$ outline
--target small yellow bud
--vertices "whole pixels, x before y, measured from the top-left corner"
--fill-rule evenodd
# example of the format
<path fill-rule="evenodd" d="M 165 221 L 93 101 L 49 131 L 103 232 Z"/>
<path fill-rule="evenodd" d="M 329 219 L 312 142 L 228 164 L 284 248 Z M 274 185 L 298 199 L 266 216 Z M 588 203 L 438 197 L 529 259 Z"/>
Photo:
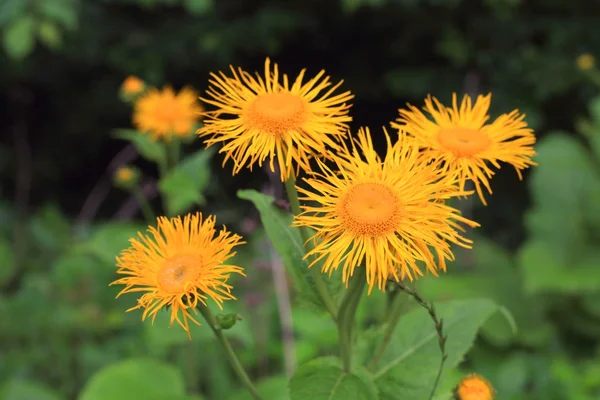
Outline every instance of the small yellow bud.
<path fill-rule="evenodd" d="M 494 390 L 491 384 L 484 378 L 476 374 L 468 375 L 460 381 L 455 390 L 455 395 L 457 400 L 494 400 Z"/>
<path fill-rule="evenodd" d="M 124 94 L 131 95 L 135 95 L 141 93 L 145 87 L 145 83 L 139 78 L 135 76 L 129 76 L 124 81 L 121 88 Z"/>
<path fill-rule="evenodd" d="M 590 54 L 585 53 L 579 56 L 576 61 L 578 67 L 582 70 L 589 70 L 593 68 L 595 64 L 595 58 Z"/>
<path fill-rule="evenodd" d="M 139 177 L 139 172 L 135 168 L 128 166 L 125 166 L 118 168 L 114 175 L 114 180 L 115 186 L 128 190 L 132 189 L 137 184 Z"/>

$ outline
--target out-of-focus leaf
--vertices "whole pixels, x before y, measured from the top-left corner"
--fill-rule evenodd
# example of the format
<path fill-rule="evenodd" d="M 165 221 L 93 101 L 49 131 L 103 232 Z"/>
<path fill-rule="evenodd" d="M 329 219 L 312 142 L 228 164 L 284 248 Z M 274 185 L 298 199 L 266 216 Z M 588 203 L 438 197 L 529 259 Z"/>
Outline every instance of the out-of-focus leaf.
<path fill-rule="evenodd" d="M 117 129 L 114 133 L 115 137 L 131 142 L 136 148 L 140 155 L 146 159 L 158 163 L 166 163 L 166 150 L 163 143 L 152 139 L 149 135 L 130 129 Z"/>
<path fill-rule="evenodd" d="M 80 244 L 75 246 L 73 250 L 93 255 L 108 265 L 114 265 L 116 256 L 123 250 L 129 246 L 129 239 L 138 238 L 138 232 L 145 230 L 140 226 L 132 223 L 111 222 L 103 225 L 96 229 L 87 240 Z"/>
<path fill-rule="evenodd" d="M 7 280 L 11 278 L 14 272 L 14 262 L 12 248 L 9 241 L 5 238 L 0 235 L 0 285 L 4 283 Z"/>
<path fill-rule="evenodd" d="M 74 0 L 45 0 L 39 3 L 40 13 L 47 18 L 58 22 L 68 29 L 72 30 L 77 28 L 78 23 L 77 19 L 76 4 Z"/>
<path fill-rule="evenodd" d="M 62 38 L 61 33 L 58 27 L 53 23 L 49 21 L 42 21 L 38 26 L 38 35 L 41 42 L 45 44 L 48 48 L 53 49 L 57 49 L 61 46 L 62 42 Z"/>
<path fill-rule="evenodd" d="M 166 199 L 166 204 L 169 214 L 174 216 L 188 210 L 195 205 L 202 205 L 205 199 L 203 194 L 209 182 L 211 174 L 210 167 L 210 160 L 214 152 L 212 149 L 207 149 L 195 153 L 187 157 L 164 177 L 159 181 L 159 189 Z"/>
<path fill-rule="evenodd" d="M 97 372 L 86 384 L 78 398 L 80 400 L 128 400 L 136 398 L 152 400 L 185 399 L 185 383 L 180 371 L 171 365 L 149 359 L 130 359 L 109 366 Z"/>
<path fill-rule="evenodd" d="M 16 18 L 20 15 L 26 12 L 28 4 L 26 1 L 18 0 L 3 0 L 0 4 L 0 27 L 12 20 Z"/>
<path fill-rule="evenodd" d="M 30 15 L 24 15 L 15 20 L 8 25 L 3 32 L 3 42 L 5 50 L 13 59 L 21 60 L 30 54 L 33 49 L 35 42 L 35 19 Z"/>
<path fill-rule="evenodd" d="M 600 264 L 600 251 L 596 249 L 587 249 L 578 261 L 566 262 L 560 260 L 554 254 L 553 248 L 546 242 L 539 240 L 530 240 L 523 245 L 519 253 L 519 259 L 525 285 L 525 290 L 530 293 L 545 292 L 556 292 L 566 294 L 586 292 L 592 292 L 600 290 L 600 275 L 597 268 Z"/>
<path fill-rule="evenodd" d="M 43 384 L 38 382 L 27 380 L 14 379 L 9 381 L 1 386 L 0 387 L 0 400 L 61 400 L 64 398 L 50 388 Z"/>
<path fill-rule="evenodd" d="M 275 376 L 260 380 L 256 384 L 257 389 L 264 399 L 281 400 L 288 400 L 290 399 L 288 391 L 288 379 L 284 376 Z M 239 390 L 227 400 L 251 400 L 254 398 L 248 392 L 248 390 L 244 388 Z"/>
<path fill-rule="evenodd" d="M 191 14 L 200 15 L 204 14 L 208 12 L 213 9 L 214 5 L 214 0 L 183 0 L 186 7 Z"/>
<path fill-rule="evenodd" d="M 56 206 L 51 205 L 47 205 L 34 215 L 30 222 L 30 227 L 32 235 L 36 243 L 45 250 L 56 251 L 64 248 L 71 243 L 71 226 L 69 222 Z"/>

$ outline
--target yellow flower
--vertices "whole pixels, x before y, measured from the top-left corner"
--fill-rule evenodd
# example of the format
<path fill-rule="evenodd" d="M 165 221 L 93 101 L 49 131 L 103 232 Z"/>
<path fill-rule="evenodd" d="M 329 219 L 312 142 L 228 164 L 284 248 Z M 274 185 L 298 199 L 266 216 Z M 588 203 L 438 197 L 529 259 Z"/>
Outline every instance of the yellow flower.
<path fill-rule="evenodd" d="M 125 249 L 117 259 L 118 274 L 126 275 L 110 284 L 126 285 L 117 297 L 124 293 L 145 292 L 138 300 L 138 304 L 127 311 L 143 308 L 142 321 L 151 315 L 153 322 L 160 308 L 167 306 L 171 309 L 171 326 L 176 320 L 189 335 L 189 320 L 200 325 L 191 315 L 190 310 L 197 314 L 196 307 L 200 304 L 206 306 L 206 299 L 210 297 L 220 308 L 223 301 L 235 299 L 227 282 L 232 272 L 244 275 L 242 267 L 222 264 L 236 254 L 231 250 L 236 246 L 243 243 L 240 236 L 228 232 L 224 226 L 216 238 L 215 219 L 212 215 L 204 220 L 199 212 L 194 215 L 188 214 L 182 221 L 181 217 L 170 219 L 163 217 L 158 218 L 158 228 L 149 227 L 148 231 L 152 236 L 139 233 L 140 239 L 131 239 L 129 248 Z"/>
<path fill-rule="evenodd" d="M 455 229 L 461 229 L 459 222 L 475 227 L 479 225 L 460 216 L 459 211 L 444 204 L 444 199 L 463 194 L 454 183 L 442 177 L 428 159 L 421 157 L 417 147 L 404 136 L 393 146 L 386 131 L 387 153 L 383 162 L 374 150 L 369 130 L 360 130 L 351 150 L 344 148 L 334 160 L 339 171 L 334 171 L 319 162 L 322 172 L 304 180 L 310 189 L 298 188 L 303 200 L 314 202 L 319 206 L 303 206 L 303 212 L 294 219 L 293 226 L 307 226 L 317 230 L 313 238 L 315 246 L 305 257 L 314 257 L 310 268 L 322 260 L 322 271 L 330 274 L 341 265 L 343 281 L 347 283 L 355 268 L 363 263 L 370 292 L 375 284 L 383 291 L 389 277 L 399 281 L 407 277 L 411 280 L 423 275 L 417 263 L 421 262 L 436 276 L 439 269 L 446 270 L 446 260 L 453 260 L 450 243 L 469 248 L 471 241 L 460 236 Z M 436 263 L 433 252 L 438 257 Z"/>
<path fill-rule="evenodd" d="M 582 70 L 589 70 L 593 68 L 595 64 L 595 58 L 590 54 L 584 53 L 586 54 L 582 54 L 577 58 L 576 62 L 578 67 Z"/>
<path fill-rule="evenodd" d="M 191 133 L 193 126 L 199 119 L 203 109 L 197 101 L 198 96 L 195 91 L 189 88 L 184 88 L 177 95 L 171 87 L 166 87 L 161 91 L 155 88 L 151 89 L 136 101 L 134 107 L 133 122 L 138 130 L 149 134 L 154 138 L 161 138 L 167 140 L 172 136 L 184 137 Z"/>
<path fill-rule="evenodd" d="M 121 183 L 126 183 L 133 179 L 135 175 L 135 174 L 134 170 L 130 167 L 121 167 L 116 171 L 115 176 L 116 180 Z"/>
<path fill-rule="evenodd" d="M 133 95 L 138 94 L 143 91 L 145 87 L 145 83 L 139 78 L 135 76 L 128 76 L 124 81 L 121 87 L 123 93 L 129 95 Z"/>
<path fill-rule="evenodd" d="M 457 400 L 494 400 L 494 390 L 491 384 L 484 378 L 476 374 L 470 374 L 460 381 L 455 391 L 456 393 Z"/>
<path fill-rule="evenodd" d="M 486 205 L 481 186 L 482 185 L 492 194 L 489 180 L 494 174 L 489 164 L 500 169 L 499 160 L 514 166 L 520 180 L 522 177 L 521 170 L 537 164 L 530 159 L 535 153 L 533 146 L 536 140 L 532 131 L 523 120 L 525 115 L 515 110 L 508 114 L 503 114 L 491 123 L 487 122 L 489 118 L 488 111 L 492 95 L 478 96 L 473 106 L 469 96 L 465 95 L 460 105 L 457 104 L 457 95 L 453 94 L 452 107 L 446 107 L 430 96 L 426 99 L 424 109 L 434 120 L 430 119 L 414 106 L 408 105 L 408 110 L 400 109 L 398 123 L 391 122 L 393 127 L 403 130 L 414 138 L 427 157 L 442 162 L 442 173 L 456 176 L 463 191 L 468 178 L 473 181 L 481 201 Z"/>
<path fill-rule="evenodd" d="M 315 155 L 324 155 L 328 145 L 334 152 L 339 146 L 333 139 L 340 139 L 346 135 L 347 127 L 346 123 L 352 120 L 347 114 L 350 106 L 345 103 L 354 97 L 348 92 L 332 95 L 342 82 L 330 88 L 331 83 L 322 70 L 316 77 L 303 83 L 305 70 L 302 70 L 294 82 L 290 85 L 286 74 L 280 78 L 277 63 L 271 68 L 268 57 L 265 62 L 264 78 L 257 74 L 256 79 L 240 68 L 238 72 L 231 66 L 233 77 L 229 77 L 222 73 L 211 75 L 210 86 L 207 92 L 211 99 L 201 98 L 204 102 L 214 105 L 216 110 L 204 113 L 207 118 L 197 133 L 202 137 L 211 136 L 206 141 L 207 147 L 223 141 L 224 145 L 220 151 L 226 154 L 223 166 L 230 157 L 234 162 L 233 173 L 237 174 L 243 166 L 247 165 L 251 168 L 256 161 L 260 167 L 265 159 L 269 158 L 271 171 L 275 171 L 273 159 L 277 158 L 282 182 L 287 179 L 294 170 L 304 169 L 309 170 L 309 159 Z"/>

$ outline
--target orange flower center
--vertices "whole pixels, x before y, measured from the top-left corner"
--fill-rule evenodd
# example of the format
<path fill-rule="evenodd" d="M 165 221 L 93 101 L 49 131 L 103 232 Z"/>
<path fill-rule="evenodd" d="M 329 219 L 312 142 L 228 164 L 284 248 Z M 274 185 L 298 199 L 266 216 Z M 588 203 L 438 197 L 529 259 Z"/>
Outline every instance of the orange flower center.
<path fill-rule="evenodd" d="M 362 183 L 352 187 L 342 198 L 338 207 L 338 212 L 346 228 L 354 234 L 374 237 L 389 233 L 395 230 L 401 217 L 401 211 L 398 199 L 394 192 L 390 188 L 378 183 Z"/>
<path fill-rule="evenodd" d="M 483 133 L 480 130 L 460 127 L 454 127 L 441 129 L 438 134 L 438 140 L 443 147 L 451 151 L 458 156 L 469 156 L 477 154 L 486 149 L 491 143 L 490 139 Z"/>
<path fill-rule="evenodd" d="M 197 278 L 198 272 L 201 269 L 202 263 L 198 256 L 192 255 L 181 255 L 167 259 L 160 270 L 158 272 L 157 277 L 158 283 L 163 290 L 172 294 L 181 294 L 186 292 L 188 284 L 193 284 Z"/>
<path fill-rule="evenodd" d="M 174 99 L 166 98 L 162 98 L 161 101 L 156 104 L 155 117 L 159 120 L 170 123 L 180 118 L 181 113 L 181 109 L 177 103 Z"/>
<path fill-rule="evenodd" d="M 301 97 L 295 95 L 288 92 L 271 93 L 259 95 L 249 107 L 245 115 L 247 123 L 254 128 L 268 133 L 275 136 L 281 136 L 290 130 L 299 128 L 306 119 L 306 107 Z"/>

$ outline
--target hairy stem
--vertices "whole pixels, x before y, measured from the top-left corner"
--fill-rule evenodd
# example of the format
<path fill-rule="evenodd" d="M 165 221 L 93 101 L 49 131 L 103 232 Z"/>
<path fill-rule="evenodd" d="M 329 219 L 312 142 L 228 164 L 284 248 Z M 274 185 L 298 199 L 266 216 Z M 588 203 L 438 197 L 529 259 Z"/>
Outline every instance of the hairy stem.
<path fill-rule="evenodd" d="M 250 379 L 226 337 L 223 333 L 221 328 L 207 306 L 200 305 L 198 309 L 210 327 L 221 344 L 232 367 L 242 382 L 244 384 L 255 400 L 263 400 L 263 399 Z"/>
<path fill-rule="evenodd" d="M 352 354 L 353 334 L 356 311 L 366 283 L 366 268 L 359 266 L 356 270 L 357 273 L 352 277 L 349 287 L 344 297 L 340 306 L 337 323 L 339 336 L 340 348 L 340 356 L 342 360 L 343 367 L 345 372 L 350 372 L 351 368 Z"/>
<path fill-rule="evenodd" d="M 328 289 L 320 271 L 316 268 L 310 268 L 311 274 L 314 280 L 316 288 L 321 298 L 326 309 L 333 319 L 336 321 L 338 316 L 337 313 L 337 308 L 332 296 Z M 295 186 L 296 180 L 292 172 L 289 178 L 285 181 L 285 185 L 293 214 L 298 215 L 301 213 L 300 204 L 297 191 Z M 309 251 L 308 247 L 309 243 L 310 235 L 308 231 L 305 227 L 300 227 L 301 236 L 304 244 L 305 251 Z"/>
<path fill-rule="evenodd" d="M 398 287 L 398 288 L 414 298 L 419 305 L 427 310 L 435 325 L 435 329 L 438 336 L 438 344 L 441 351 L 441 360 L 440 365 L 429 399 L 432 400 L 434 396 L 442 374 L 445 362 L 448 357 L 445 346 L 448 337 L 443 332 L 443 319 L 440 319 L 437 315 L 433 304 L 426 303 L 417 291 L 408 287 L 401 282 L 394 282 Z"/>
<path fill-rule="evenodd" d="M 385 328 L 382 340 L 375 354 L 369 363 L 367 367 L 369 370 L 373 370 L 379 362 L 391 340 L 392 335 L 407 305 L 407 301 L 409 297 L 396 294 L 393 299 L 389 314 L 389 318 Z"/>

